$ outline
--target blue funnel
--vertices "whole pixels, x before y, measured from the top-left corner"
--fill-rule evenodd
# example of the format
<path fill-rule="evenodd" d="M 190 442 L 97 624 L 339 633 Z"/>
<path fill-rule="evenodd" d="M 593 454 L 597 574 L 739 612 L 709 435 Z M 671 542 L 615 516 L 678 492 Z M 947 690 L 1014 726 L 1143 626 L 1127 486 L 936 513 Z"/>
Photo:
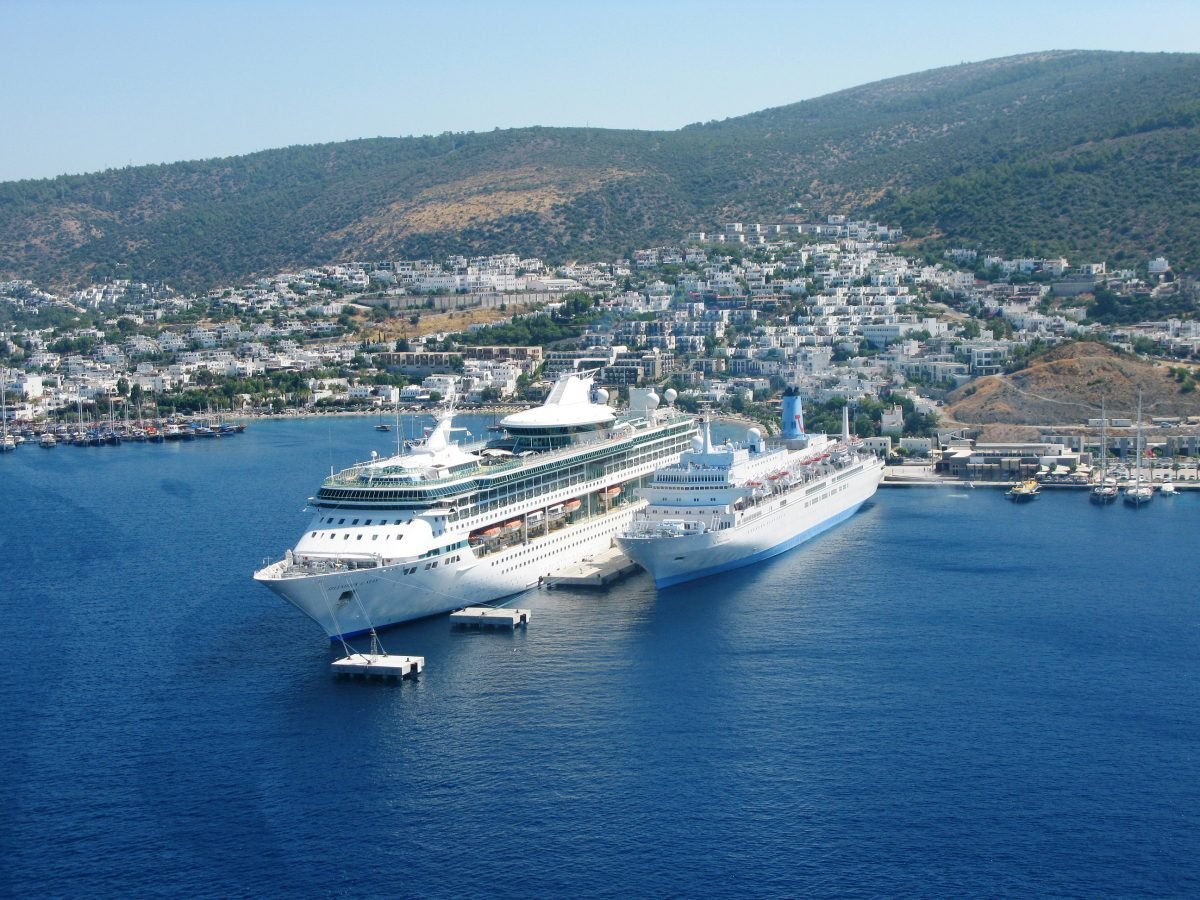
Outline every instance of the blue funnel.
<path fill-rule="evenodd" d="M 785 394 L 782 399 L 782 436 L 784 440 L 806 438 L 801 397 L 797 394 Z"/>

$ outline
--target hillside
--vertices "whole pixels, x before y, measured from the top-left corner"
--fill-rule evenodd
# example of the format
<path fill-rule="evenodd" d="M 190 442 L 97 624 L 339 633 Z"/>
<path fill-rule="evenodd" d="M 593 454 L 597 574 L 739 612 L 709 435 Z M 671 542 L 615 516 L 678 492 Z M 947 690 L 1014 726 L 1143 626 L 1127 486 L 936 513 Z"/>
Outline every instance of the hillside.
<path fill-rule="evenodd" d="M 534 128 L 417 138 L 386 138 L 273 150 L 241 157 L 121 169 L 94 174 L 0 184 L 0 277 L 32 277 L 48 284 L 110 274 L 197 288 L 306 264 L 349 259 L 519 250 L 553 259 L 611 256 L 728 220 L 785 221 L 849 211 L 877 216 L 944 243 L 969 243 L 1005 253 L 1039 252 L 1125 263 L 1161 253 L 1182 267 L 1200 267 L 1200 230 L 1177 226 L 1196 217 L 1200 182 L 1200 55 L 1057 51 L 963 65 L 892 79 L 780 108 L 669 132 Z"/>
<path fill-rule="evenodd" d="M 1079 425 L 1101 415 L 1101 401 L 1109 416 L 1135 418 L 1139 391 L 1142 395 L 1143 417 L 1200 415 L 1200 393 L 1183 391 L 1167 366 L 1148 362 L 1132 355 L 1119 353 L 1106 345 L 1087 341 L 1059 345 L 1031 358 L 1026 368 L 1009 375 L 980 378 L 947 396 L 945 415 L 948 420 L 971 425 Z"/>

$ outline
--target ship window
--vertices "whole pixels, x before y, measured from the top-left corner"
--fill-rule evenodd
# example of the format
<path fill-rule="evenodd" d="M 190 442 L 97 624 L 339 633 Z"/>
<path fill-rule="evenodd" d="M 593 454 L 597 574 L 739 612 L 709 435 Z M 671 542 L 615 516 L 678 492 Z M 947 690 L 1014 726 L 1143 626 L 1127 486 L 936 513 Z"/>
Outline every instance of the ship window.
<path fill-rule="evenodd" d="M 364 524 L 367 526 L 369 526 L 372 524 L 372 520 L 368 519 Z"/>
<path fill-rule="evenodd" d="M 357 534 L 356 540 L 362 540 L 362 536 L 363 537 L 360 533 L 358 536 Z"/>
<path fill-rule="evenodd" d="M 315 538 L 317 534 L 317 532 L 313 531 L 310 536 Z"/>
<path fill-rule="evenodd" d="M 344 524 L 345 520 L 344 518 L 340 519 L 339 518 L 338 524 Z"/>
<path fill-rule="evenodd" d="M 348 540 L 349 536 L 350 535 L 346 534 L 342 536 L 344 540 Z"/>
<path fill-rule="evenodd" d="M 377 534 L 372 536 L 372 540 L 376 540 L 378 539 L 378 535 Z"/>
<path fill-rule="evenodd" d="M 353 525 L 357 525 L 359 523 L 359 519 L 354 519 L 351 524 Z"/>

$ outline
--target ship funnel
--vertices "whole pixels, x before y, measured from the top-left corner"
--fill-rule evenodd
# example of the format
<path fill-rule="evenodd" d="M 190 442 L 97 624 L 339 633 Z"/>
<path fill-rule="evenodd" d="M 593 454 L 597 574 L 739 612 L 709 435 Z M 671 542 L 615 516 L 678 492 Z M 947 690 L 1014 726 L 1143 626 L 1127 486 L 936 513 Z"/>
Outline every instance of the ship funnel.
<path fill-rule="evenodd" d="M 787 440 L 802 440 L 806 438 L 801 397 L 794 388 L 789 388 L 784 394 L 782 400 L 782 439 Z"/>

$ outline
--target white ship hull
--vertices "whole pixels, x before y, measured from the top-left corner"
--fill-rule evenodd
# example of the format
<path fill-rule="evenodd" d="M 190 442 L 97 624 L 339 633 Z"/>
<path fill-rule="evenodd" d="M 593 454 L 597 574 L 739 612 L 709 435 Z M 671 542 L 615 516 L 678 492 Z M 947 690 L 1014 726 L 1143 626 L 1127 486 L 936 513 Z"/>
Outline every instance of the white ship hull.
<path fill-rule="evenodd" d="M 650 573 L 658 588 L 664 588 L 753 564 L 780 554 L 812 538 L 850 517 L 875 493 L 882 478 L 883 466 L 879 460 L 868 459 L 860 472 L 839 482 L 835 476 L 823 480 L 823 490 L 797 490 L 781 495 L 742 513 L 735 527 L 687 534 L 635 533 L 618 536 L 618 544 L 627 555 Z M 821 497 L 806 507 L 806 497 Z"/>
<path fill-rule="evenodd" d="M 509 415 L 501 423 L 502 435 L 471 446 L 452 442 L 453 407 L 444 408 L 427 437 L 396 456 L 359 463 L 327 477 L 311 503 L 315 514 L 295 545 L 281 559 L 256 571 L 255 579 L 317 621 L 331 637 L 346 636 L 498 600 L 524 591 L 568 565 L 610 547 L 615 534 L 626 529 L 645 504 L 634 501 L 632 490 L 661 466 L 677 461 L 691 442 L 695 421 L 671 409 L 657 411 L 659 397 L 648 389 L 631 389 L 628 411 L 620 417 L 606 405 L 607 395 L 591 397 L 592 374 L 569 371 L 560 376 L 543 405 Z"/>
<path fill-rule="evenodd" d="M 320 624 L 331 638 L 355 636 L 376 629 L 443 613 L 466 606 L 489 603 L 536 587 L 543 578 L 582 558 L 609 548 L 615 534 L 627 528 L 644 503 L 629 503 L 609 512 L 478 558 L 471 549 L 462 550 L 458 561 L 437 566 L 419 565 L 411 575 L 404 573 L 415 566 L 410 562 L 364 568 L 335 570 L 325 574 L 288 575 L 287 561 L 279 561 L 255 573 L 255 578 Z"/>

